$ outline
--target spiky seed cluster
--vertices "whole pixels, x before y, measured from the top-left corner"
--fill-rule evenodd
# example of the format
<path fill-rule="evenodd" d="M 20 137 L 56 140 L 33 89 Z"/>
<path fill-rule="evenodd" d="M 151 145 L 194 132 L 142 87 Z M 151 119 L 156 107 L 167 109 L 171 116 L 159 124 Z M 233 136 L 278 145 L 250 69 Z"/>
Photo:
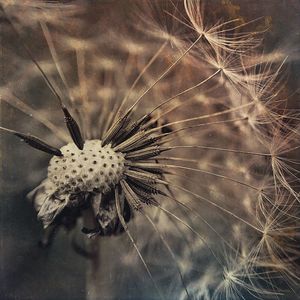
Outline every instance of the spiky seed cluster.
<path fill-rule="evenodd" d="M 50 161 L 48 169 L 48 179 L 56 185 L 58 191 L 66 193 L 83 192 L 95 192 L 104 193 L 110 190 L 111 186 L 118 183 L 123 175 L 124 169 L 124 158 L 123 154 L 119 152 L 117 153 L 108 145 L 102 147 L 101 140 L 87 140 L 85 142 L 83 150 L 78 149 L 74 143 L 70 143 L 64 146 L 60 149 L 63 155 L 59 157 L 53 157 Z"/>
<path fill-rule="evenodd" d="M 51 158 L 48 169 L 48 177 L 38 188 L 45 196 L 41 204 L 36 206 L 39 212 L 38 216 L 43 222 L 45 227 L 51 224 L 63 212 L 65 207 L 75 208 L 91 202 L 99 227 L 92 230 L 93 234 L 103 234 L 104 218 L 110 222 L 117 218 L 123 218 L 126 212 L 122 211 L 119 216 L 112 214 L 103 215 L 103 210 L 112 211 L 111 203 L 103 208 L 103 202 L 101 197 L 106 195 L 112 189 L 122 193 L 132 210 L 140 210 L 143 204 L 158 204 L 152 195 L 163 192 L 157 189 L 156 185 L 162 182 L 162 167 L 158 164 L 152 165 L 153 158 L 161 153 L 160 144 L 164 135 L 153 135 L 152 122 L 147 116 L 134 123 L 128 120 L 130 113 L 116 120 L 101 140 L 86 140 L 81 150 L 73 143 L 69 143 L 60 149 L 61 155 Z M 40 192 L 33 196 L 40 199 Z M 151 160 L 147 164 L 147 159 Z"/>

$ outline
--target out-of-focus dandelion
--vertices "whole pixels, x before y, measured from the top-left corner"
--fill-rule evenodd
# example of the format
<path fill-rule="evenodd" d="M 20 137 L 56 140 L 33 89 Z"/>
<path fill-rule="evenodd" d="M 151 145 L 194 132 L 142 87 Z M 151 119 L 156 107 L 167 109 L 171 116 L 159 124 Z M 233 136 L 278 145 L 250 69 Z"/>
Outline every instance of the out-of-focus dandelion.
<path fill-rule="evenodd" d="M 26 1 L 22 4 L 3 0 L 1 6 L 5 34 L 12 32 L 21 50 L 10 53 L 9 47 L 4 51 L 12 64 L 1 87 L 1 101 L 32 117 L 35 124 L 0 127 L 2 132 L 16 135 L 32 147 L 51 155 L 46 177 L 28 196 L 31 200 L 45 229 L 44 245 L 49 244 L 57 228 L 64 227 L 74 232 L 78 223 L 82 224 L 82 231 L 96 243 L 108 238 L 114 248 L 119 248 L 120 236 L 127 236 L 135 252 L 126 247 L 118 263 L 133 271 L 140 263 L 149 279 L 142 298 L 191 299 L 239 299 L 284 297 L 286 290 L 299 283 L 298 262 L 299 258 L 299 162 L 295 154 L 299 149 L 299 114 L 290 107 L 289 97 L 284 94 L 286 57 L 272 59 L 272 53 L 263 53 L 262 37 L 266 30 L 255 30 L 261 19 L 246 23 L 238 19 L 216 20 L 200 0 L 136 2 L 131 5 L 135 10 L 131 17 L 125 12 L 109 11 L 107 17 L 101 9 L 107 4 L 78 2 L 62 3 L 55 1 Z M 100 266 L 93 260 L 91 281 L 88 285 L 88 297 L 99 300 L 104 295 L 126 299 L 121 288 L 104 291 Z M 39 124 L 47 128 L 42 139 L 32 134 Z M 139 285 L 138 274 L 120 279 Z M 32 90 L 42 89 L 42 97 L 32 96 Z M 28 176 L 28 185 L 37 180 Z M 31 40 L 30 35 L 34 32 L 38 38 Z"/>

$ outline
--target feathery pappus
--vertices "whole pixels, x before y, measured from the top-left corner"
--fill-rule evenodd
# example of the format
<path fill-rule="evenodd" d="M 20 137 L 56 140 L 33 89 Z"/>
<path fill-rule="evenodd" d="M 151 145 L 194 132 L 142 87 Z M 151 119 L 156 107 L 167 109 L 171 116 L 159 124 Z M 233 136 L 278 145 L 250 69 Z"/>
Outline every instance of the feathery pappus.
<path fill-rule="evenodd" d="M 47 163 L 41 161 L 20 180 L 32 189 L 28 196 L 44 229 L 41 246 L 49 246 L 59 229 L 64 228 L 71 234 L 79 234 L 78 229 L 87 236 L 86 246 L 105 242 L 121 253 L 117 259 L 111 253 L 111 267 L 117 275 L 104 288 L 105 276 L 101 263 L 96 267 L 94 256 L 101 257 L 99 247 L 91 256 L 91 273 L 87 285 L 87 299 L 138 299 L 245 299 L 288 299 L 295 296 L 299 280 L 299 163 L 299 113 L 294 100 L 296 92 L 289 90 L 288 65 L 296 59 L 286 51 L 266 50 L 263 39 L 268 33 L 267 18 L 248 20 L 240 16 L 234 5 L 200 0 L 165 1 L 120 1 L 96 2 L 74 1 L 0 0 L 3 41 L 2 60 L 7 62 L 0 88 L 1 102 L 4 111 L 14 111 L 20 117 L 16 120 L 9 114 L 3 116 L 1 128 L 2 137 L 15 145 L 19 142 L 9 138 L 13 134 L 30 146 L 26 148 L 33 162 L 38 149 L 48 157 Z M 13 150 L 11 155 L 26 160 L 26 155 Z M 89 256 L 88 249 L 78 249 Z M 14 184 L 8 180 L 4 183 L 9 187 Z M 119 268 L 130 271 L 118 274 Z"/>

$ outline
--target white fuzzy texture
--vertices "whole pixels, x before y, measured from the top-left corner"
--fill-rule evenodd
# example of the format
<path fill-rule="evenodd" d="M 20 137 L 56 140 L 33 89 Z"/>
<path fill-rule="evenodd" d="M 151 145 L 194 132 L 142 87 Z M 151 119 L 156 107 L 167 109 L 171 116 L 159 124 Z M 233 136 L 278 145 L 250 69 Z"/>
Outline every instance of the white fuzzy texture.
<path fill-rule="evenodd" d="M 74 143 L 70 143 L 64 146 L 60 149 L 63 154 L 63 157 L 53 157 L 50 161 L 48 169 L 48 179 L 56 185 L 57 189 L 65 192 L 84 191 L 93 191 L 97 190 L 97 192 L 104 193 L 109 190 L 111 186 L 118 183 L 123 175 L 124 167 L 124 155 L 119 152 L 115 152 L 111 147 L 111 145 L 101 146 L 101 140 L 87 140 L 85 142 L 83 150 L 78 149 Z"/>

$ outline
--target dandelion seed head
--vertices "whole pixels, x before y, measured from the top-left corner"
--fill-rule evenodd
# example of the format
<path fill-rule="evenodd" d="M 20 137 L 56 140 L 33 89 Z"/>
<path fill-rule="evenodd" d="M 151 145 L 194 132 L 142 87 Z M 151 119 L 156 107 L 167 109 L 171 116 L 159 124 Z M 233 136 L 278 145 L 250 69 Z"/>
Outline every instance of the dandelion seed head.
<path fill-rule="evenodd" d="M 60 149 L 63 154 L 63 157 L 53 157 L 50 162 L 48 169 L 48 179 L 56 185 L 57 189 L 67 192 L 72 192 L 76 191 L 85 192 L 91 192 L 96 190 L 100 193 L 108 191 L 113 184 L 117 184 L 123 175 L 124 169 L 124 158 L 123 154 L 119 152 L 117 153 L 112 149 L 110 145 L 102 146 L 100 140 L 86 140 L 83 151 L 77 148 L 74 143 L 70 143 L 64 146 Z"/>

